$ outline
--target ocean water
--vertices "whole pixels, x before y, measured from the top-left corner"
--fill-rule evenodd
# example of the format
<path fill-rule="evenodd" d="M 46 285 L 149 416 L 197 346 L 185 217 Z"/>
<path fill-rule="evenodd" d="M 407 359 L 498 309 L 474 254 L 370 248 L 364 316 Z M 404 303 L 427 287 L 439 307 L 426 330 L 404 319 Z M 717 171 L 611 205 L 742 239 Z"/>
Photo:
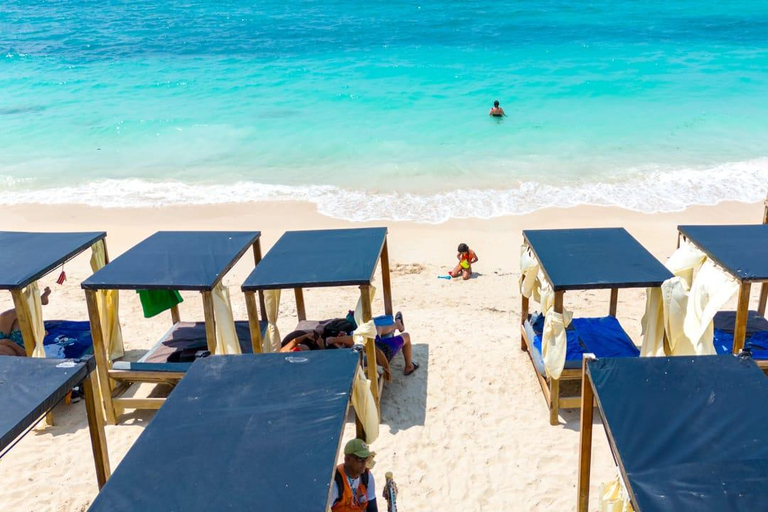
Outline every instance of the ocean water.
<path fill-rule="evenodd" d="M 2 0 L 0 14 L 0 203 L 75 203 L 113 207 L 303 199 L 315 202 L 323 214 L 356 220 L 395 219 L 440 222 L 450 218 L 487 217 L 528 212 L 543 207 L 582 204 L 617 205 L 640 211 L 669 211 L 727 200 L 758 201 L 765 195 L 768 174 L 768 2 L 752 0 L 724 2 L 605 0 L 581 2 L 561 0 L 478 1 L 244 0 Z M 509 117 L 492 120 L 486 112 L 497 98 Z"/>

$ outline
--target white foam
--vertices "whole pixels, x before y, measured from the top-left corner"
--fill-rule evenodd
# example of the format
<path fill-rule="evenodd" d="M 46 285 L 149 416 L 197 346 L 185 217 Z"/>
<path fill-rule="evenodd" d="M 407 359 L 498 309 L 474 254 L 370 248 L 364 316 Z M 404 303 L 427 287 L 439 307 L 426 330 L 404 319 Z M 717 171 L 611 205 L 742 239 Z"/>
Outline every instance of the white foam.
<path fill-rule="evenodd" d="M 76 186 L 35 189 L 28 188 L 27 180 L 0 176 L 0 182 L 12 190 L 0 195 L 0 204 L 75 204 L 108 208 L 131 207 L 158 207 L 176 205 L 196 205 L 274 201 L 307 201 L 316 204 L 320 212 L 327 216 L 355 221 L 404 220 L 431 223 L 440 223 L 452 218 L 487 218 L 528 213 L 546 207 L 570 207 L 580 205 L 616 206 L 645 213 L 679 211 L 691 205 L 710 205 L 725 201 L 758 202 L 765 197 L 768 180 L 768 157 L 754 160 L 724 164 L 708 168 L 662 169 L 639 169 L 621 174 L 630 177 L 593 182 L 585 181 L 560 185 L 534 181 L 515 182 L 495 189 L 472 189 L 429 194 L 405 193 L 374 193 L 361 190 L 343 190 L 333 186 L 298 186 L 266 185 L 253 182 L 213 185 L 195 185 L 174 181 L 151 182 L 139 179 L 107 179 Z"/>

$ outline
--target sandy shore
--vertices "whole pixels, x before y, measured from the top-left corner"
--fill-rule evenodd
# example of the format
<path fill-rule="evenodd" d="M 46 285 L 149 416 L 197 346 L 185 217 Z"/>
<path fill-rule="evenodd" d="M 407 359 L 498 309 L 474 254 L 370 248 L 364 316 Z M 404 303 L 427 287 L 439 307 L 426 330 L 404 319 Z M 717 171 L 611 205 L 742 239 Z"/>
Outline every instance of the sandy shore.
<path fill-rule="evenodd" d="M 109 254 L 114 257 L 156 230 L 261 230 L 263 247 L 267 250 L 285 230 L 382 225 L 389 226 L 395 308 L 404 312 L 407 328 L 415 343 L 415 359 L 423 365 L 413 377 L 402 376 L 402 358 L 396 358 L 394 382 L 385 387 L 381 435 L 374 448 L 378 454 L 374 476 L 381 482 L 385 471 L 393 471 L 401 492 L 401 510 L 492 511 L 562 511 L 575 509 L 578 432 L 578 411 L 566 411 L 559 426 L 549 427 L 546 405 L 526 354 L 519 350 L 518 257 L 522 228 L 624 226 L 662 261 L 675 249 L 677 224 L 714 223 L 755 223 L 761 221 L 763 204 L 728 203 L 712 207 L 694 207 L 680 213 L 647 215 L 613 208 L 588 207 L 543 210 L 529 215 L 485 220 L 464 220 L 435 225 L 395 222 L 354 224 L 319 215 L 311 205 L 302 203 L 266 203 L 262 204 L 150 209 L 101 209 L 71 206 L 0 207 L 1 229 L 41 231 L 107 230 Z M 0 468 L 9 483 L 0 494 L 0 511 L 85 511 L 97 492 L 83 403 L 56 408 L 57 426 L 36 428 L 0 461 Z M 56 272 L 41 281 L 54 290 L 45 318 L 87 319 L 85 304 L 79 283 L 88 273 L 88 257 L 82 256 L 66 265 L 69 279 L 62 287 L 55 284 Z M 168 326 L 170 318 L 142 319 L 136 294 L 124 293 L 121 297 L 121 318 L 128 355 L 134 357 L 152 345 Z M 309 290 L 305 296 L 309 318 L 335 317 L 355 305 L 356 289 L 338 290 Z M 121 425 L 106 428 L 113 469 L 152 417 L 151 412 L 125 415 Z M 457 243 L 466 242 L 478 253 L 477 278 L 467 282 L 451 282 L 435 278 L 453 265 Z M 640 290 L 619 293 L 618 318 L 638 344 L 644 294 Z M 592 495 L 594 504 L 599 484 L 615 475 L 612 459 L 600 427 L 595 434 Z M 565 304 L 581 315 L 605 314 L 609 305 L 607 293 L 568 293 Z M 235 317 L 245 319 L 245 308 L 239 286 L 252 268 L 252 260 L 244 258 L 225 279 L 233 294 Z M 280 328 L 284 334 L 295 326 L 295 305 L 287 293 L 282 300 Z M 197 294 L 186 294 L 181 317 L 201 319 L 202 309 Z M 0 310 L 12 307 L 9 294 L 0 296 Z M 354 425 L 349 423 L 345 438 L 353 437 Z"/>

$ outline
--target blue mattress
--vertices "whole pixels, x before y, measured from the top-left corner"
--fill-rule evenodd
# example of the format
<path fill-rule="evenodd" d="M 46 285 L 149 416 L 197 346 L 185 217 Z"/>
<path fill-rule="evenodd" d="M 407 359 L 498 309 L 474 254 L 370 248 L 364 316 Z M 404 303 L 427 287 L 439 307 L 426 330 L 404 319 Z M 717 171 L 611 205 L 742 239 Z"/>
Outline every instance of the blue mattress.
<path fill-rule="evenodd" d="M 755 311 L 749 311 L 747 325 L 747 329 L 744 347 L 744 351 L 751 351 L 752 358 L 756 360 L 768 360 L 768 321 L 761 315 Z M 717 313 L 714 318 L 714 344 L 716 352 L 720 355 L 732 353 L 733 345 L 733 332 L 736 313 L 732 311 L 723 311 Z"/>
<path fill-rule="evenodd" d="M 89 322 L 83 321 L 52 320 L 43 322 L 46 332 L 44 340 L 44 346 L 46 358 L 55 359 L 80 359 L 93 353 L 93 347 Z"/>
<path fill-rule="evenodd" d="M 609 316 L 597 318 L 574 318 L 566 330 L 567 346 L 565 369 L 581 369 L 583 354 L 588 353 L 594 353 L 598 358 L 611 357 L 638 357 L 641 353 L 623 329 L 615 317 Z M 531 317 L 526 324 L 526 329 L 528 337 L 533 340 L 533 358 L 536 368 L 541 374 L 545 374 L 543 359 L 541 355 L 541 338 L 544 322 L 543 315 L 538 314 Z"/>

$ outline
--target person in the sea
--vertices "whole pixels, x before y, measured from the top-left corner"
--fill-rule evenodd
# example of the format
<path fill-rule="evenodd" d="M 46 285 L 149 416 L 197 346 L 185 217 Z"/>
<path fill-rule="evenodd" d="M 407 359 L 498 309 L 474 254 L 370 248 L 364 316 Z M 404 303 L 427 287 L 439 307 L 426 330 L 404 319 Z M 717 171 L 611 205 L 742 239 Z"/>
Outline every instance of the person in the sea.
<path fill-rule="evenodd" d="M 495 100 L 493 106 L 490 110 L 489 112 L 489 116 L 494 117 L 506 117 L 506 115 L 503 109 L 498 105 L 500 105 L 498 100 Z"/>
<path fill-rule="evenodd" d="M 335 319 L 324 323 L 316 329 L 311 331 L 297 330 L 286 335 L 282 342 L 281 352 L 347 348 L 351 348 L 354 344 L 351 332 L 357 327 L 346 319 Z M 376 325 L 377 335 L 375 341 L 375 345 L 384 355 L 389 363 L 401 350 L 405 361 L 404 375 L 411 375 L 421 366 L 412 360 L 412 343 L 409 333 L 405 332 L 402 312 L 397 312 L 392 325 Z M 399 331 L 399 335 L 394 334 Z"/>
<path fill-rule="evenodd" d="M 360 439 L 353 439 L 346 444 L 344 450 L 344 463 L 339 465 L 336 470 L 330 496 L 331 512 L 378 512 L 376 499 L 374 478 L 368 467 L 373 454 L 366 443 Z"/>
<path fill-rule="evenodd" d="M 471 279 L 472 271 L 472 264 L 478 261 L 478 258 L 475 252 L 469 248 L 467 244 L 461 242 L 458 247 L 458 251 L 457 258 L 459 262 L 453 270 L 449 272 L 449 275 L 454 278 L 458 278 L 460 276 L 465 280 Z"/>
<path fill-rule="evenodd" d="M 18 320 L 17 314 L 15 309 L 11 309 L 4 312 L 0 313 L 0 355 L 19 356 L 26 356 L 26 352 Z M 50 288 L 46 287 L 41 295 L 41 301 L 43 305 L 48 304 L 48 298 L 51 292 Z"/>

